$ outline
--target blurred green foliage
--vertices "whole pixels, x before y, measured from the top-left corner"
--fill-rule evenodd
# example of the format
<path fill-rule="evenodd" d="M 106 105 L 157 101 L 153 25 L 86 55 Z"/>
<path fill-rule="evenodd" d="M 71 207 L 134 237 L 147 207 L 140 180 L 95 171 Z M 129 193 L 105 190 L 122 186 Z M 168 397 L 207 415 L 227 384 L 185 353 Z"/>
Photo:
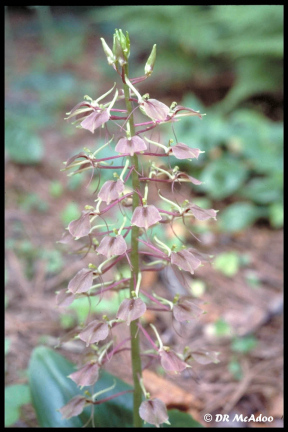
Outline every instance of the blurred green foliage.
<path fill-rule="evenodd" d="M 16 384 L 10 385 L 5 387 L 5 427 L 11 426 L 20 418 L 21 410 L 21 406 L 27 404 L 31 402 L 29 385 L 24 384 Z"/>
<path fill-rule="evenodd" d="M 238 108 L 229 115 L 225 115 L 214 106 L 206 109 L 201 102 L 192 95 L 187 95 L 181 103 L 206 114 L 201 121 L 183 119 L 176 126 L 176 135 L 184 142 L 191 147 L 197 147 L 205 151 L 192 166 L 187 162 L 176 161 L 178 165 L 204 183 L 194 188 L 195 192 L 202 192 L 215 201 L 230 199 L 235 201 L 218 214 L 220 230 L 233 232 L 242 230 L 261 218 L 268 219 L 272 227 L 277 228 L 283 226 L 283 123 L 270 121 L 262 114 L 251 109 Z"/>
<path fill-rule="evenodd" d="M 40 248 L 27 239 L 17 239 L 9 238 L 6 242 L 6 248 L 13 250 L 19 259 L 23 262 L 23 266 L 25 270 L 25 275 L 30 281 L 35 275 L 39 261 L 45 262 L 45 271 L 51 275 L 59 273 L 62 269 L 64 265 L 63 257 L 60 251 L 56 249 Z"/>

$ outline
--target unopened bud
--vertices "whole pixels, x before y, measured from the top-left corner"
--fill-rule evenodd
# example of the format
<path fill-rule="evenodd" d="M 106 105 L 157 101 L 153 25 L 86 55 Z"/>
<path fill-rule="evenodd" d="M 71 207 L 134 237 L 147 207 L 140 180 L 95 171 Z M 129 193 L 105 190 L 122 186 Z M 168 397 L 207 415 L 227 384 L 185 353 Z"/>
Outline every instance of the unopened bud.
<path fill-rule="evenodd" d="M 108 64 L 110 65 L 114 63 L 115 63 L 115 57 L 112 51 L 109 47 L 104 39 L 105 38 L 100 38 L 101 40 L 103 49 L 105 54 L 107 58 Z"/>
<path fill-rule="evenodd" d="M 156 58 L 156 44 L 154 44 L 152 50 L 148 59 L 146 63 L 144 71 L 145 71 L 145 75 L 151 76 L 150 75 L 152 74 Z"/>

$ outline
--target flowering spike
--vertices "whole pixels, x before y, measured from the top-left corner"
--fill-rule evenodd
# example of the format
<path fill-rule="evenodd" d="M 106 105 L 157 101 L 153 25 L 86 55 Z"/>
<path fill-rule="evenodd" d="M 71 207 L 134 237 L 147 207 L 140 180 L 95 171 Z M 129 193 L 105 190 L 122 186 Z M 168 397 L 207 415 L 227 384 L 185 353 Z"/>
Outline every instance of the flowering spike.
<path fill-rule="evenodd" d="M 166 267 L 181 276 L 184 271 L 192 274 L 203 263 L 209 261 L 211 257 L 201 253 L 188 244 L 179 249 L 165 238 L 165 227 L 169 224 L 174 234 L 174 221 L 185 223 L 188 216 L 190 223 L 216 218 L 217 211 L 213 209 L 202 209 L 185 197 L 176 196 L 176 187 L 184 183 L 201 184 L 201 182 L 173 165 L 175 158 L 182 161 L 198 159 L 202 151 L 178 141 L 173 127 L 174 140 L 169 136 L 165 145 L 161 143 L 161 124 L 176 122 L 184 117 L 202 116 L 199 112 L 175 102 L 167 104 L 151 97 L 148 92 L 142 96 L 137 85 L 152 74 L 156 58 L 156 44 L 154 44 L 144 68 L 145 75 L 133 78 L 129 77 L 130 38 L 128 32 L 116 28 L 113 38 L 112 50 L 102 37 L 101 43 L 108 62 L 122 79 L 119 88 L 115 81 L 112 88 L 98 97 L 87 96 L 68 113 L 66 119 L 81 128 L 97 135 L 95 149 L 90 146 L 66 161 L 64 170 L 70 170 L 69 176 L 90 170 L 90 183 L 94 176 L 98 177 L 93 206 L 85 206 L 79 218 L 70 222 L 65 237 L 60 241 L 69 245 L 79 239 L 77 253 L 89 254 L 89 265 L 78 271 L 70 281 L 67 288 L 57 292 L 56 302 L 59 307 L 69 306 L 75 299 L 86 298 L 90 305 L 91 297 L 99 298 L 99 303 L 104 295 L 116 292 L 124 295 L 115 316 L 102 316 L 101 320 L 91 309 L 84 326 L 80 322 L 66 340 L 76 339 L 84 342 L 84 362 L 69 377 L 80 387 L 94 385 L 98 378 L 100 368 L 123 350 L 131 350 L 134 401 L 133 414 L 133 427 L 142 426 L 142 420 L 158 427 L 165 423 L 169 424 L 166 406 L 161 400 L 150 397 L 143 384 L 139 338 L 144 336 L 153 348 L 153 357 L 158 357 L 164 370 L 169 374 L 179 374 L 195 361 L 205 364 L 217 360 L 216 353 L 186 347 L 181 355 L 165 346 L 155 326 L 150 324 L 156 336 L 152 338 L 141 323 L 148 308 L 165 312 L 171 318 L 181 324 L 198 318 L 203 312 L 189 296 L 176 295 L 173 299 L 157 295 L 158 283 L 153 287 L 151 293 L 143 291 L 143 271 L 157 272 Z M 60 410 L 64 418 L 79 415 L 87 404 L 96 405 L 126 393 L 122 392 L 99 399 L 101 393 L 113 390 L 115 385 L 92 394 L 86 391 L 87 398 L 80 396 L 74 398 Z M 135 124 L 134 117 L 137 109 L 147 118 Z M 121 338 L 121 327 L 129 325 L 130 337 Z M 105 157 L 99 156 L 109 147 L 110 154 Z M 120 331 L 114 332 L 116 326 L 120 326 Z M 142 390 L 146 399 L 142 403 Z M 147 298 L 144 304 L 141 295 Z M 153 135 L 146 134 L 153 129 Z M 109 314 L 113 312 L 113 308 L 108 309 Z M 160 157 L 162 162 L 155 162 Z"/>

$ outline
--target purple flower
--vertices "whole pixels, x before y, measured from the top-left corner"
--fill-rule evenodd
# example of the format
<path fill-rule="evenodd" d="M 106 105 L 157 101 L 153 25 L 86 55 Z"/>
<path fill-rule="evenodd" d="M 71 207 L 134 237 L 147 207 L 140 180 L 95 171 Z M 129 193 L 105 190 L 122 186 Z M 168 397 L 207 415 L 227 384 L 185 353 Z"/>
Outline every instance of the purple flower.
<path fill-rule="evenodd" d="M 103 185 L 100 190 L 98 194 L 98 198 L 102 198 L 100 199 L 108 204 L 112 201 L 114 201 L 119 198 L 119 196 L 124 190 L 124 183 L 120 179 L 115 181 L 113 180 L 107 180 Z"/>
<path fill-rule="evenodd" d="M 118 199 L 120 194 L 124 191 L 124 184 L 119 178 L 117 181 L 109 180 L 105 182 L 101 188 L 101 189 L 98 194 L 98 196 L 100 199 L 108 204 L 112 201 Z"/>
<path fill-rule="evenodd" d="M 132 157 L 135 153 L 146 150 L 147 148 L 146 144 L 144 140 L 138 136 L 135 135 L 134 137 L 128 138 L 125 137 L 120 139 L 117 144 L 115 148 L 115 151 L 120 153 L 123 154 L 130 154 Z"/>
<path fill-rule="evenodd" d="M 157 398 L 153 398 L 155 399 L 149 399 L 142 402 L 139 409 L 139 414 L 142 419 L 146 422 L 155 425 L 159 428 L 160 424 L 165 423 L 170 424 L 168 420 L 169 419 L 166 407 L 164 403 L 159 399 Z"/>
<path fill-rule="evenodd" d="M 178 252 L 172 252 L 171 255 L 171 264 L 173 264 L 179 267 L 183 270 L 187 271 L 193 274 L 195 269 L 200 266 L 201 262 L 202 261 L 191 252 L 186 249 L 184 249 Z"/>
<path fill-rule="evenodd" d="M 89 269 L 81 269 L 68 284 L 68 290 L 72 292 L 73 294 L 86 292 L 90 289 L 93 284 L 93 273 L 94 272 Z"/>
<path fill-rule="evenodd" d="M 199 154 L 201 153 L 200 149 L 196 148 L 190 148 L 190 147 L 183 143 L 177 143 L 177 144 L 171 147 L 168 153 L 172 153 L 177 159 L 187 159 L 198 158 Z"/>
<path fill-rule="evenodd" d="M 109 327 L 107 323 L 102 321 L 96 320 L 92 320 L 86 328 L 79 333 L 79 334 L 80 339 L 86 342 L 86 346 L 89 346 L 89 344 L 97 343 L 102 340 L 106 339 L 109 333 Z"/>
<path fill-rule="evenodd" d="M 141 105 L 141 111 L 149 117 L 154 121 L 166 121 L 168 115 L 170 111 L 169 107 L 163 103 L 155 99 L 146 99 Z"/>
<path fill-rule="evenodd" d="M 192 302 L 189 298 L 183 297 L 178 300 L 178 301 L 173 307 L 173 315 L 175 319 L 179 322 L 190 321 L 193 319 L 197 319 L 203 312 L 201 308 L 200 308 Z"/>
<path fill-rule="evenodd" d="M 59 410 L 62 415 L 63 420 L 64 419 L 68 419 L 72 417 L 77 416 L 82 413 L 86 403 L 86 399 L 84 396 L 78 395 L 74 397 L 71 400 Z"/>
<path fill-rule="evenodd" d="M 190 204 L 190 205 L 186 207 L 187 211 L 191 211 L 191 212 L 195 217 L 197 219 L 202 221 L 206 220 L 210 218 L 214 218 L 216 221 L 217 211 L 213 209 L 203 209 L 200 207 L 194 204 Z"/>
<path fill-rule="evenodd" d="M 97 252 L 109 258 L 113 256 L 121 255 L 125 253 L 127 249 L 127 245 L 122 235 L 118 235 L 115 237 L 109 236 L 105 236 L 102 240 L 100 244 L 97 249 Z"/>
<path fill-rule="evenodd" d="M 128 327 L 129 326 L 131 321 L 135 320 L 142 316 L 146 311 L 146 306 L 144 302 L 139 298 L 132 298 L 130 299 L 126 299 L 121 303 L 116 316 L 117 318 L 127 322 Z"/>
<path fill-rule="evenodd" d="M 162 219 L 161 215 L 157 209 L 154 205 L 149 205 L 145 206 L 140 206 L 136 207 L 133 213 L 131 222 L 133 226 L 134 225 L 147 229 L 151 226 L 155 224 Z"/>
<path fill-rule="evenodd" d="M 166 372 L 176 374 L 181 372 L 185 369 L 187 368 L 187 364 L 182 360 L 179 358 L 175 352 L 171 350 L 167 351 L 163 349 L 159 351 L 160 358 L 161 360 L 161 364 L 163 368 Z"/>
<path fill-rule="evenodd" d="M 70 120 L 74 118 L 77 123 L 81 122 L 81 126 L 86 129 L 93 133 L 98 128 L 107 122 L 110 118 L 110 113 L 108 108 L 102 108 L 93 106 L 93 104 L 83 101 L 76 105 L 71 111 L 66 119 Z"/>
<path fill-rule="evenodd" d="M 89 386 L 95 384 L 95 383 L 98 379 L 99 373 L 99 367 L 98 363 L 92 362 L 90 362 L 86 364 L 85 363 L 84 367 L 73 373 L 68 376 L 70 378 L 79 386 Z"/>

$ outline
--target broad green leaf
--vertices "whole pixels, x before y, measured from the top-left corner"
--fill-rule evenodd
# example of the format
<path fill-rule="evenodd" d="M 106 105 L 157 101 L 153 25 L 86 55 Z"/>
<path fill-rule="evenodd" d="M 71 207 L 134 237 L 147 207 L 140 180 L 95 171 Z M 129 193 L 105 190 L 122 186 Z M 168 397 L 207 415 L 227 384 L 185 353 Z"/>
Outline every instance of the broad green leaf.
<path fill-rule="evenodd" d="M 24 384 L 16 384 L 14 385 L 10 385 L 5 387 L 5 402 L 14 406 L 20 406 L 25 404 L 30 403 L 30 391 L 28 385 Z"/>
<path fill-rule="evenodd" d="M 37 419 L 40 427 L 82 427 L 83 423 L 79 417 L 75 417 L 68 420 L 62 420 L 62 416 L 58 410 L 67 403 L 74 396 L 81 393 L 75 383 L 66 376 L 74 371 L 73 365 L 60 355 L 52 350 L 42 346 L 36 348 L 33 352 L 30 360 L 28 372 L 32 403 L 36 412 Z"/>
<path fill-rule="evenodd" d="M 254 223 L 262 214 L 262 210 L 257 207 L 251 203 L 240 202 L 232 204 L 222 211 L 219 217 L 219 227 L 222 231 L 231 232 L 235 232 L 240 231 L 246 228 Z"/>
<path fill-rule="evenodd" d="M 239 189 L 246 179 L 248 174 L 246 167 L 239 161 L 228 158 L 218 159 L 212 162 L 205 167 L 201 174 L 200 179 L 204 184 L 199 186 L 199 188 L 207 192 L 213 199 L 222 199 L 228 197 Z"/>
<path fill-rule="evenodd" d="M 11 426 L 19 419 L 20 413 L 20 407 L 25 404 L 31 403 L 29 387 L 24 384 L 16 384 L 14 385 L 6 386 L 5 389 L 5 427 Z"/>
<path fill-rule="evenodd" d="M 72 418 L 68 420 L 62 420 L 61 415 L 57 410 L 66 404 L 73 397 L 78 394 L 83 394 L 73 381 L 66 377 L 75 370 L 75 366 L 58 353 L 41 345 L 35 349 L 32 354 L 29 367 L 29 380 L 31 391 L 33 405 L 35 409 L 40 427 L 77 427 L 90 426 L 93 424 L 89 420 L 91 413 L 91 408 L 86 408 L 80 416 Z M 132 393 L 127 393 L 116 398 L 99 405 L 94 406 L 93 415 L 93 419 L 95 427 L 132 427 L 133 398 Z M 109 387 L 115 383 L 114 389 L 101 395 L 98 400 L 123 391 L 132 390 L 132 387 L 116 377 L 102 370 L 99 379 L 95 385 L 93 392 L 97 392 Z M 171 414 L 171 427 L 198 427 L 199 424 L 189 415 L 172 409 Z"/>
<path fill-rule="evenodd" d="M 20 407 L 16 406 L 14 406 L 6 405 L 6 399 L 5 402 L 5 427 L 7 427 L 11 426 L 19 419 L 20 415 Z"/>

